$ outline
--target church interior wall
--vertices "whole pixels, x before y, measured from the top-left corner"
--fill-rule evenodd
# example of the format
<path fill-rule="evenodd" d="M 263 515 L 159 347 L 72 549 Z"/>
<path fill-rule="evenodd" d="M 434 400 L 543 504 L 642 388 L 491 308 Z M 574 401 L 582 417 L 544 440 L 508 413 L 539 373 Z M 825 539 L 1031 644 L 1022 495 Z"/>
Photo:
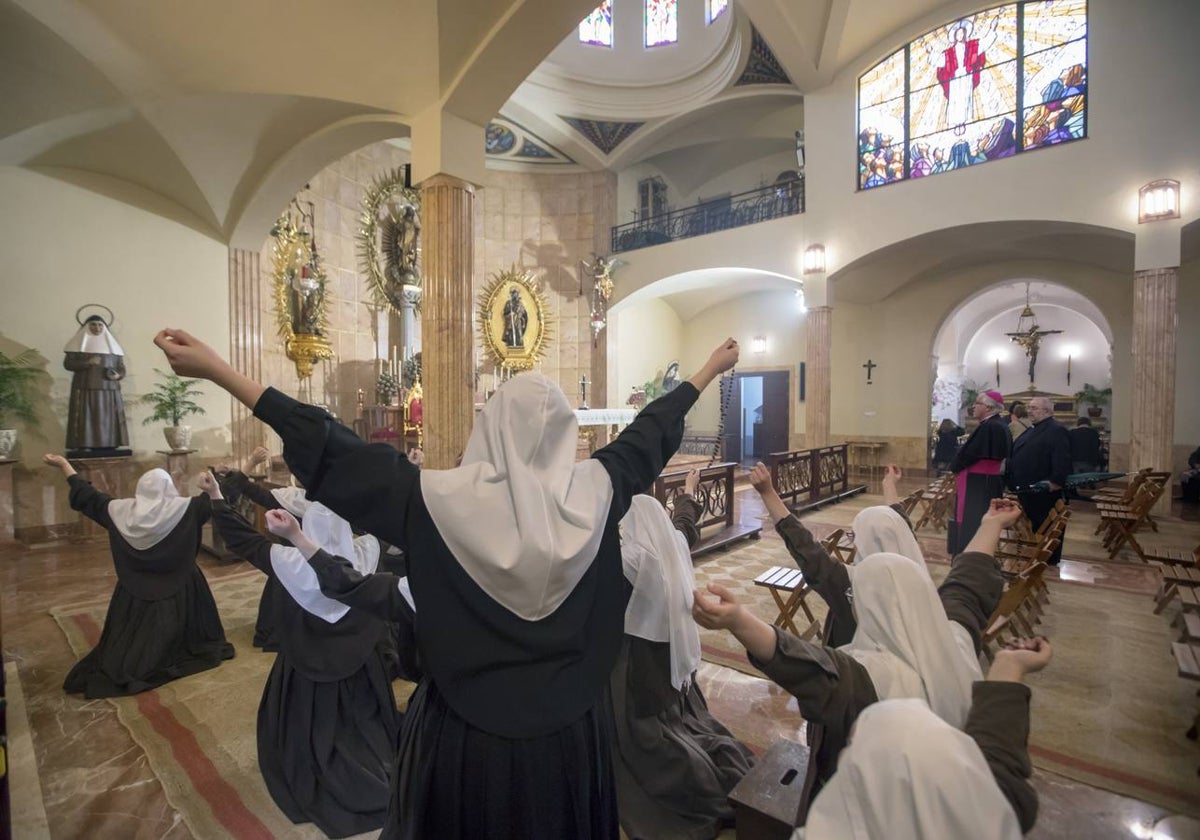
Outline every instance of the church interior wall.
<path fill-rule="evenodd" d="M 532 272 L 546 294 L 554 337 L 538 370 L 558 382 L 572 405 L 580 404 L 580 378 L 591 373 L 592 352 L 603 352 L 601 344 L 594 347 L 589 322 L 590 280 L 585 276 L 582 295 L 580 281 L 581 261 L 593 261 L 595 254 L 609 254 L 609 233 L 616 214 L 616 176 L 606 172 L 549 174 L 488 170 L 476 201 L 473 289 L 476 296 L 491 276 L 514 265 Z M 492 368 L 481 363 L 478 399 L 482 399 L 482 389 L 491 387 Z M 589 391 L 589 405 L 600 407 L 602 394 Z"/>
<path fill-rule="evenodd" d="M 1132 306 L 1132 278 L 1120 273 L 1077 264 L 1057 261 L 1025 261 L 1009 263 L 995 263 L 915 280 L 873 305 L 836 301 L 833 310 L 831 434 L 835 439 L 887 440 L 894 445 L 882 455 L 905 467 L 918 468 L 926 466 L 925 441 L 929 426 L 931 389 L 935 374 L 933 360 L 934 342 L 942 323 L 964 299 L 999 282 L 1028 277 L 1060 283 L 1085 295 L 1099 308 L 1113 333 L 1112 379 L 1114 394 L 1111 410 L 1114 451 L 1126 452 L 1130 426 Z M 876 363 L 869 386 L 862 366 L 870 358 Z M 1024 389 L 1024 382 L 1018 387 L 1002 387 L 1002 391 Z M 1039 360 L 1039 368 L 1051 360 Z"/>
<path fill-rule="evenodd" d="M 1048 219 L 1097 225 L 1136 233 L 1136 191 L 1148 181 L 1169 177 L 1181 181 L 1185 214 L 1195 215 L 1195 205 L 1185 197 L 1200 194 L 1200 173 L 1193 148 L 1177 139 L 1200 133 L 1200 110 L 1194 108 L 1194 79 L 1200 71 L 1200 57 L 1194 49 L 1193 36 L 1200 24 L 1200 5 L 1184 0 L 1155 0 L 1156 13 L 1148 14 L 1145 5 L 1116 0 L 1089 1 L 1088 138 L 1075 142 L 959 171 L 861 192 L 856 191 L 856 88 L 858 75 L 910 39 L 960 14 L 975 11 L 979 5 L 962 3 L 940 9 L 871 48 L 828 86 L 805 95 L 808 235 L 826 245 L 831 271 L 881 247 L 924 233 L 958 225 L 996 220 Z"/>
<path fill-rule="evenodd" d="M 57 473 L 40 467 L 43 452 L 63 452 L 71 374 L 62 368 L 63 348 L 78 327 L 74 318 L 78 306 L 98 302 L 114 310 L 113 332 L 126 353 L 127 374 L 121 385 L 135 465 L 143 469 L 164 465 L 156 450 L 167 448 L 159 424 L 141 425 L 150 412 L 136 401 L 159 381 L 155 368 L 166 369 L 162 355 L 151 343 L 156 332 L 166 326 L 184 327 L 224 348 L 229 343 L 228 254 L 225 245 L 178 223 L 29 170 L 0 166 L 0 252 L 5 254 L 4 304 L 0 309 L 0 348 L 8 355 L 31 347 L 44 357 L 46 371 L 36 427 L 20 426 L 15 477 L 15 528 L 24 529 L 75 520 L 66 503 L 66 486 Z M 197 401 L 207 413 L 187 418 L 200 458 L 229 452 L 230 397 L 211 385 Z"/>
<path fill-rule="evenodd" d="M 610 399 L 610 406 L 623 408 L 634 388 L 644 385 L 647 381 L 656 378 L 661 379 L 671 361 L 681 361 L 680 378 L 686 378 L 693 370 L 683 370 L 684 326 L 675 310 L 660 298 L 653 298 L 625 308 L 610 318 L 608 339 L 609 347 L 613 348 L 610 379 L 615 383 L 615 401 Z"/>
<path fill-rule="evenodd" d="M 1174 470 L 1177 474 L 1187 466 L 1187 458 L 1200 444 L 1200 377 L 1200 330 L 1196 326 L 1200 321 L 1200 260 L 1193 260 L 1181 265 L 1179 280 L 1177 305 L 1178 313 L 1175 406 L 1175 424 L 1173 462 Z"/>
<path fill-rule="evenodd" d="M 313 202 L 316 221 L 316 239 L 326 269 L 328 304 L 328 338 L 336 357 L 330 364 L 316 366 L 311 382 L 311 400 L 328 406 L 331 412 L 348 422 L 354 417 L 357 391 L 362 388 L 367 405 L 373 403 L 376 378 L 377 338 L 385 356 L 389 345 L 389 330 L 397 342 L 398 317 L 384 313 L 380 318 L 372 310 L 373 299 L 359 266 L 356 238 L 364 195 L 376 180 L 409 161 L 408 151 L 382 141 L 362 148 L 332 162 L 308 179 L 308 188 L 295 196 L 307 211 L 307 202 Z M 260 322 L 262 326 L 262 370 L 265 380 L 287 393 L 297 395 L 301 386 L 294 363 L 286 357 L 282 342 L 277 338 L 273 268 L 273 241 L 265 232 L 261 253 Z M 272 450 L 281 451 L 276 438 Z"/>
<path fill-rule="evenodd" d="M 799 363 L 805 359 L 805 319 L 792 289 L 777 289 L 741 295 L 708 307 L 683 323 L 683 351 L 680 374 L 685 378 L 700 369 L 718 342 L 731 335 L 741 346 L 741 360 L 735 371 L 744 373 L 785 369 L 789 371 L 790 445 L 798 445 L 804 430 L 803 403 L 799 402 L 798 389 Z M 687 417 L 689 434 L 713 434 L 717 431 L 721 408 L 719 389 L 714 387 L 705 390 Z M 760 354 L 753 353 L 752 342 L 757 335 L 766 339 L 766 350 Z"/>

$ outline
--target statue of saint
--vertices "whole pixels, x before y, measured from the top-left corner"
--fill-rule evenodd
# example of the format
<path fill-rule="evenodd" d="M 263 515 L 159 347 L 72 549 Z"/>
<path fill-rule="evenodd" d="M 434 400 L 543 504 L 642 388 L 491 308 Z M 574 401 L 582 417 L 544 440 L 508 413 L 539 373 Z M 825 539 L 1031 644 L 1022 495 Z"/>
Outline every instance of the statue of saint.
<path fill-rule="evenodd" d="M 506 346 L 513 349 L 521 349 L 524 345 L 524 336 L 528 323 L 528 312 L 520 297 L 519 290 L 515 287 L 510 289 L 509 299 L 505 304 L 503 311 L 504 326 L 503 339 Z"/>
<path fill-rule="evenodd" d="M 65 346 L 64 368 L 73 372 L 67 421 L 66 450 L 110 450 L 129 445 L 129 439 L 120 384 L 126 373 L 123 350 L 100 315 L 92 315 L 83 322 L 75 335 Z"/>
<path fill-rule="evenodd" d="M 384 275 L 392 287 L 397 300 L 403 287 L 419 285 L 420 280 L 417 268 L 419 238 L 421 227 L 417 207 L 407 202 L 399 206 L 390 201 L 380 225 L 385 264 Z"/>
<path fill-rule="evenodd" d="M 669 365 L 661 381 L 661 387 L 665 393 L 670 393 L 678 386 L 679 382 L 678 378 L 679 366 L 679 361 L 672 361 Z"/>

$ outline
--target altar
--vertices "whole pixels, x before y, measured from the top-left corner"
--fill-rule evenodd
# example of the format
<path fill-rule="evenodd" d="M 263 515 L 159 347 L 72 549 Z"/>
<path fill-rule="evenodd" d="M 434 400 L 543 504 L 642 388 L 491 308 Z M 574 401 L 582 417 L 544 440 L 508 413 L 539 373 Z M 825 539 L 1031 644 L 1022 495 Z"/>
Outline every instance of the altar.
<path fill-rule="evenodd" d="M 596 409 L 576 409 L 575 413 L 579 428 L 579 442 L 577 448 L 577 459 L 582 460 L 588 457 L 595 451 L 608 443 L 610 435 L 615 436 L 620 429 L 632 422 L 638 412 L 632 408 L 598 408 Z"/>

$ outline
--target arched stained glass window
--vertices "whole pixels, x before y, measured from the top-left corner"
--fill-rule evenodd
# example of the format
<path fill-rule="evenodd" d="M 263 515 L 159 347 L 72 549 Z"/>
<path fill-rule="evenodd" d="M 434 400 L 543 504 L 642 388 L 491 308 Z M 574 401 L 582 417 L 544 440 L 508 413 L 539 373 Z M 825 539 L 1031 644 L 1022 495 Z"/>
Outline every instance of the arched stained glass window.
<path fill-rule="evenodd" d="M 579 26 L 579 39 L 582 43 L 612 48 L 613 44 L 612 9 L 612 0 L 604 0 L 601 4 L 582 21 Z"/>
<path fill-rule="evenodd" d="M 1028 0 L 985 10 L 930 31 L 879 62 L 860 77 L 858 93 L 858 188 L 868 189 L 906 179 L 932 175 L 1014 155 L 1030 149 L 1066 142 L 1086 136 L 1087 0 Z"/>
<path fill-rule="evenodd" d="M 677 0 L 644 0 L 645 6 L 645 36 L 644 40 L 645 46 L 650 47 L 675 43 L 677 39 Z"/>
<path fill-rule="evenodd" d="M 706 21 L 709 25 L 716 20 L 719 16 L 725 12 L 729 4 L 729 0 L 705 0 L 706 8 Z"/>

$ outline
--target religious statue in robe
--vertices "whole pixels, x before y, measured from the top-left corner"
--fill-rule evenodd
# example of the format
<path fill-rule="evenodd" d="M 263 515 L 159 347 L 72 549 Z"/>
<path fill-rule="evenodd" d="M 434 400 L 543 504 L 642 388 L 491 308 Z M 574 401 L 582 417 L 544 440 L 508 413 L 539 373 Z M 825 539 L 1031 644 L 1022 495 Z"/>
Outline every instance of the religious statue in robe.
<path fill-rule="evenodd" d="M 67 420 L 66 450 L 110 450 L 128 446 L 129 439 L 120 382 L 126 375 L 123 350 L 100 315 L 92 315 L 81 324 L 77 332 L 64 348 L 64 368 L 73 372 Z"/>
<path fill-rule="evenodd" d="M 384 274 L 397 300 L 404 286 L 419 286 L 420 279 L 417 267 L 421 226 L 417 208 L 412 204 L 406 202 L 400 205 L 389 203 L 381 223 L 385 266 Z"/>
<path fill-rule="evenodd" d="M 942 64 L 936 68 L 936 77 L 941 85 L 946 100 L 945 113 L 946 127 L 954 130 L 955 134 L 960 135 L 965 132 L 965 125 L 975 121 L 974 93 L 980 82 L 980 75 L 986 64 L 986 52 L 996 40 L 996 31 L 999 21 L 998 15 L 992 19 L 989 31 L 979 38 L 972 37 L 974 24 L 969 20 L 960 21 L 950 32 L 950 43 L 941 52 Z M 932 62 L 935 47 L 930 41 L 925 48 Z"/>
<path fill-rule="evenodd" d="M 511 288 L 509 294 L 509 300 L 505 303 L 502 314 L 504 323 L 503 340 L 506 346 L 515 349 L 524 347 L 524 337 L 528 322 L 528 312 L 520 297 L 519 289 Z"/>

